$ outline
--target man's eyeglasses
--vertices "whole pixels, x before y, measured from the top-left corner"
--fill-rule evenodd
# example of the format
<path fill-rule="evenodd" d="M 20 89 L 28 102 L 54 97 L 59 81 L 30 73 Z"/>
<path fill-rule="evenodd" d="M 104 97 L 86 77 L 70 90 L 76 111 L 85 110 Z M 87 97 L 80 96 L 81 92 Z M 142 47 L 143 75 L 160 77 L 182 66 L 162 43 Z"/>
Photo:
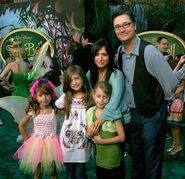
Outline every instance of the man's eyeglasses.
<path fill-rule="evenodd" d="M 122 27 L 123 28 L 125 29 L 130 27 L 130 25 L 134 22 L 126 22 L 121 25 L 118 25 L 114 26 L 115 31 L 120 31 Z"/>

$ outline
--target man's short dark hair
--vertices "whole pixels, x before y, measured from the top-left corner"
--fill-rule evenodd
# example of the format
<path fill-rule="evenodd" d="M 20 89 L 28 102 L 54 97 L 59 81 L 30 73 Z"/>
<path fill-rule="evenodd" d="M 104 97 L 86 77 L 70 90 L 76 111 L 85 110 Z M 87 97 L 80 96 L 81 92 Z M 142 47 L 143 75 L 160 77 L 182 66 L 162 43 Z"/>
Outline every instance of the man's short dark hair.
<path fill-rule="evenodd" d="M 133 13 L 129 11 L 119 10 L 121 11 L 118 11 L 112 15 L 112 22 L 113 22 L 115 18 L 121 15 L 128 15 L 133 23 L 137 22 L 135 21 L 135 17 Z"/>
<path fill-rule="evenodd" d="M 160 43 L 162 39 L 164 39 L 168 40 L 167 37 L 163 36 L 161 36 L 157 38 L 157 43 Z"/>

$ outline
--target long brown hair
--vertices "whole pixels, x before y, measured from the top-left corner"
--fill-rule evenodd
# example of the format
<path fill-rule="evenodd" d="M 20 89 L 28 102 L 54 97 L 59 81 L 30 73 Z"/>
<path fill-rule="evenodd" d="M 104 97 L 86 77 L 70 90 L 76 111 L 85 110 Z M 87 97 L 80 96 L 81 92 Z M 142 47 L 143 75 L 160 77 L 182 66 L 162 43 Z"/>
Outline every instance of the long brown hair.
<path fill-rule="evenodd" d="M 83 99 L 87 108 L 89 108 L 92 104 L 92 97 L 91 97 L 89 84 L 87 79 L 85 73 L 81 67 L 77 65 L 72 65 L 71 67 L 70 65 L 64 73 L 63 77 L 63 91 L 65 94 L 64 111 L 67 117 L 68 118 L 70 114 L 71 101 L 72 101 L 73 90 L 71 89 L 70 84 L 71 78 L 73 74 L 77 74 L 82 78 L 83 82 L 82 91 L 83 91 L 85 95 Z"/>

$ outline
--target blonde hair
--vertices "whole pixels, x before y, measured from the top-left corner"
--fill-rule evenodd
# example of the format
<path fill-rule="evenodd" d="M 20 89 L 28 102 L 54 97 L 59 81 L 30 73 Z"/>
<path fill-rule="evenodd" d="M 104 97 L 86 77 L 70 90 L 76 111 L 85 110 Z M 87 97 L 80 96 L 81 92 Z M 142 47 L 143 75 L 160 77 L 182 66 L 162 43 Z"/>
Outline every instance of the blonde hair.
<path fill-rule="evenodd" d="M 19 67 L 20 71 L 24 73 L 27 72 L 27 68 L 28 69 L 26 65 L 25 67 L 25 61 L 23 60 L 27 58 L 27 54 L 24 48 L 21 47 L 18 43 L 14 43 L 11 48 L 12 50 L 11 52 L 13 57 L 15 58 L 13 59 L 19 58 Z"/>
<path fill-rule="evenodd" d="M 98 82 L 97 82 L 93 90 L 93 93 L 95 93 L 98 88 L 102 90 L 109 98 L 111 97 L 112 89 L 111 83 L 110 85 L 107 81 L 100 81 Z"/>

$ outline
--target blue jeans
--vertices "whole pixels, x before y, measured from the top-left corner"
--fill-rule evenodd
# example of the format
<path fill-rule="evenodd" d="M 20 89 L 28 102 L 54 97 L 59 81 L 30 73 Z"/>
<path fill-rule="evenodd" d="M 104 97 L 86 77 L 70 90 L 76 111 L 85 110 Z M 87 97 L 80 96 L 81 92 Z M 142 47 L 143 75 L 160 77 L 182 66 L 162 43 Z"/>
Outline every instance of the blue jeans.
<path fill-rule="evenodd" d="M 86 168 L 86 163 L 65 163 L 67 176 L 67 179 L 87 179 Z"/>
<path fill-rule="evenodd" d="M 165 140 L 167 112 L 167 104 L 163 104 L 161 107 L 153 116 L 149 117 L 144 117 L 138 114 L 136 110 L 131 110 L 131 118 L 132 116 L 131 123 L 130 145 L 131 149 L 132 167 L 132 173 L 131 175 L 132 179 L 160 179 L 162 174 L 162 168 L 163 156 Z"/>

